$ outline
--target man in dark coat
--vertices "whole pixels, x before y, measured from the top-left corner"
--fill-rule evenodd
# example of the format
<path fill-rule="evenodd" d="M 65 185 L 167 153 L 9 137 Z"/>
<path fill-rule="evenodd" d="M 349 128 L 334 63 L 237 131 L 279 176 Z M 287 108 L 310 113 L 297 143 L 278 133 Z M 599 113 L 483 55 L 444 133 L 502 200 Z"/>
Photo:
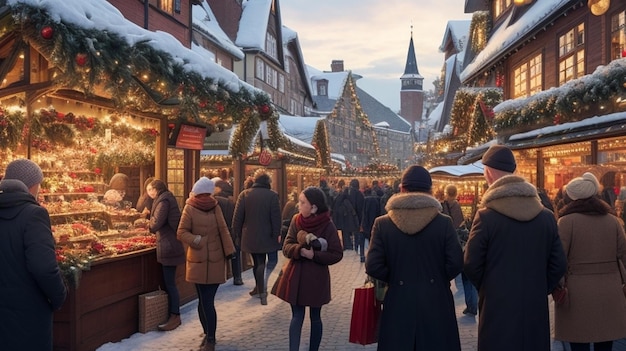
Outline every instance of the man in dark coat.
<path fill-rule="evenodd" d="M 439 212 L 442 210 L 440 202 L 431 195 L 432 181 L 429 172 L 421 166 L 410 166 L 403 174 L 400 193 L 390 198 L 387 204 L 388 214 L 379 217 L 375 220 L 372 231 L 371 244 L 365 263 L 366 273 L 371 277 L 388 283 L 388 288 L 383 303 L 378 343 L 378 350 L 410 351 L 417 350 L 460 351 L 461 349 L 453 296 L 450 287 L 450 281 L 461 272 L 463 265 L 462 251 L 451 218 Z"/>
<path fill-rule="evenodd" d="M 41 207 L 36 200 L 43 177 L 41 169 L 32 161 L 25 159 L 17 159 L 7 166 L 5 176 L 0 183 L 0 226 L 2 230 L 0 237 L 0 271 L 0 308 L 4 321 L 0 325 L 0 338 L 3 350 L 53 350 L 53 312 L 61 307 L 66 297 L 66 288 L 56 259 L 55 246 L 49 215 L 45 208 Z"/>
<path fill-rule="evenodd" d="M 475 216 L 465 250 L 465 273 L 479 291 L 478 350 L 483 351 L 550 351 L 550 333 L 548 297 L 566 271 L 566 260 L 559 236 L 554 214 L 542 205 L 535 186 L 525 181 L 522 177 L 512 174 L 517 167 L 512 151 L 504 146 L 494 145 L 483 156 L 484 173 L 489 187 L 483 195 L 480 208 Z"/>
<path fill-rule="evenodd" d="M 365 239 L 370 240 L 371 232 L 374 221 L 377 217 L 381 215 L 381 205 L 380 200 L 376 193 L 372 189 L 368 188 L 364 192 L 364 207 L 362 219 L 361 224 L 361 228 L 362 232 L 360 234 Z M 365 262 L 365 252 L 364 248 L 360 252 L 361 262 Z"/>
<path fill-rule="evenodd" d="M 232 225 L 235 236 L 240 244 L 242 251 L 252 254 L 253 261 L 253 269 L 256 285 L 251 294 L 260 296 L 262 305 L 267 305 L 267 279 L 277 264 L 277 254 L 280 249 L 280 236 L 282 223 L 281 212 L 278 195 L 271 187 L 271 178 L 265 171 L 261 170 L 256 172 L 253 185 L 249 188 L 240 193 L 236 202 Z"/>

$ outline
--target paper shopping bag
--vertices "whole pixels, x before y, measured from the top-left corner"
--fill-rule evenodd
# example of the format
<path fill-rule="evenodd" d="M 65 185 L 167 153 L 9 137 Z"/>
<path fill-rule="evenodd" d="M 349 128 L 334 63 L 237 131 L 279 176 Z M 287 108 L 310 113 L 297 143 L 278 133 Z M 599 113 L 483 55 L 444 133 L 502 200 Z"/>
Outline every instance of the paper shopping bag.
<path fill-rule="evenodd" d="M 356 288 L 354 292 L 354 296 L 349 338 L 349 342 L 362 345 L 366 345 L 376 343 L 378 339 L 378 334 L 379 320 L 381 312 L 381 304 L 375 299 L 375 288 L 371 283 L 363 287 Z"/>

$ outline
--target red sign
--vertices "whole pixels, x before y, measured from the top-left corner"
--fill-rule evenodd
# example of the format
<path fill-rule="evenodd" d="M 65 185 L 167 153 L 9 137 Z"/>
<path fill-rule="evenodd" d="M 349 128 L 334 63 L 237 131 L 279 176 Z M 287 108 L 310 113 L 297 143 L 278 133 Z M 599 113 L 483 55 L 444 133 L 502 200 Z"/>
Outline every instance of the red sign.
<path fill-rule="evenodd" d="M 265 166 L 269 165 L 272 159 L 271 153 L 266 149 L 262 151 L 259 156 L 259 163 L 264 166 Z"/>
<path fill-rule="evenodd" d="M 188 125 L 182 124 L 176 141 L 176 148 L 180 148 L 196 150 L 202 150 L 204 146 L 204 140 L 206 133 L 206 128 L 199 127 Z"/>

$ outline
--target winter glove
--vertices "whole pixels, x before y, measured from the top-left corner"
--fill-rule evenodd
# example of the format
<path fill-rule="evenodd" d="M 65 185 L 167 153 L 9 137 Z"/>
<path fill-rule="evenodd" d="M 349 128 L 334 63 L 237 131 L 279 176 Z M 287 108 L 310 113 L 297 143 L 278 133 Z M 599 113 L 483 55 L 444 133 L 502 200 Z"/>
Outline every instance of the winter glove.
<path fill-rule="evenodd" d="M 200 242 L 202 238 L 200 235 L 195 235 L 195 237 L 192 242 L 191 245 L 193 248 L 199 248 L 200 244 Z"/>
<path fill-rule="evenodd" d="M 303 230 L 300 230 L 297 234 L 297 242 L 301 245 L 307 245 L 307 241 L 306 238 L 309 233 Z"/>
<path fill-rule="evenodd" d="M 328 244 L 327 243 L 326 239 L 322 238 L 316 238 L 316 239 L 310 242 L 310 244 L 311 248 L 315 251 L 327 251 Z"/>

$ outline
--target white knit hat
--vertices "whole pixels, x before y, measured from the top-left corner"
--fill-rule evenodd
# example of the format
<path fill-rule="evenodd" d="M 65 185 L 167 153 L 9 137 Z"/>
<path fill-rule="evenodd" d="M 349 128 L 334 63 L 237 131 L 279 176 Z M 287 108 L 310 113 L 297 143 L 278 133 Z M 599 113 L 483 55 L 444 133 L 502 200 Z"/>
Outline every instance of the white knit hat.
<path fill-rule="evenodd" d="M 565 190 L 568 196 L 573 200 L 584 199 L 589 198 L 597 194 L 600 188 L 599 183 L 596 177 L 590 172 L 585 172 L 581 177 L 577 177 L 571 180 L 566 186 Z"/>
<path fill-rule="evenodd" d="M 204 194 L 212 194 L 214 191 L 215 187 L 215 183 L 208 178 L 206 177 L 202 177 L 197 181 L 196 181 L 191 190 L 195 195 Z"/>

